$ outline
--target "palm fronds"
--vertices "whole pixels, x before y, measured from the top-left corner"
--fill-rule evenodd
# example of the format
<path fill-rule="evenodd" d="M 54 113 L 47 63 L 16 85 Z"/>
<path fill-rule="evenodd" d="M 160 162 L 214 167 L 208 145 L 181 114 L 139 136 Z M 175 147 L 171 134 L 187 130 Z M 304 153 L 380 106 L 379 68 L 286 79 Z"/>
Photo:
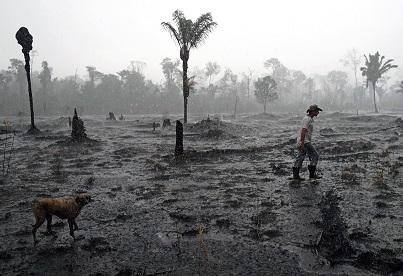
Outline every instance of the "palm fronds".
<path fill-rule="evenodd" d="M 161 24 L 163 28 L 167 30 L 170 33 L 171 37 L 175 39 L 177 43 L 181 46 L 182 45 L 181 42 L 182 42 L 180 37 L 177 31 L 176 30 L 170 23 L 166 22 L 162 22 Z"/>
<path fill-rule="evenodd" d="M 383 62 L 385 58 L 385 56 L 380 56 L 379 52 L 377 52 L 373 55 L 369 54 L 369 56 L 364 55 L 365 59 L 365 66 L 360 68 L 361 72 L 362 72 L 362 76 L 366 76 L 367 80 L 367 88 L 368 86 L 368 82 L 376 83 L 381 76 L 389 70 L 398 66 L 396 65 L 392 65 L 393 59 L 390 59 L 385 62 Z"/>
<path fill-rule="evenodd" d="M 195 22 L 185 17 L 184 13 L 180 10 L 176 10 L 172 16 L 174 22 L 176 26 L 176 28 L 168 22 L 162 22 L 161 24 L 171 35 L 178 43 L 180 47 L 183 47 L 187 50 L 198 47 L 208 36 L 212 31 L 215 26 L 217 26 L 217 23 L 213 21 L 211 13 L 206 13 L 201 15 Z"/>
<path fill-rule="evenodd" d="M 193 25 L 192 34 L 193 32 L 192 39 L 190 45 L 190 47 L 198 47 L 208 36 L 217 25 L 217 23 L 213 21 L 212 17 L 210 13 L 207 13 L 200 16 Z"/>

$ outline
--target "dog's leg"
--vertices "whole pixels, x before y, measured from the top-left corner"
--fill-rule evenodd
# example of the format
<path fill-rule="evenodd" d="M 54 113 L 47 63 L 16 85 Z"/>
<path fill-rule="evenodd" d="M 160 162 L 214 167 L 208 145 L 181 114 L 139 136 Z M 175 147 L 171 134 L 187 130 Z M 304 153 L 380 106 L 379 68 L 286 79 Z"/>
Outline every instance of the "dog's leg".
<path fill-rule="evenodd" d="M 36 234 L 37 229 L 44 223 L 45 219 L 45 218 L 44 214 L 40 213 L 39 214 L 35 214 L 36 222 L 34 225 L 31 226 L 33 227 L 32 232 L 35 245 L 37 243 Z"/>
<path fill-rule="evenodd" d="M 72 219 L 68 219 L 69 228 L 70 230 L 70 234 L 73 238 L 75 241 L 74 231 L 74 227 L 73 229 L 74 225 L 74 220 Z"/>
<path fill-rule="evenodd" d="M 76 231 L 79 230 L 79 229 L 75 221 L 75 219 L 73 219 L 74 227 L 75 232 Z"/>
<path fill-rule="evenodd" d="M 52 220 L 52 216 L 51 214 L 47 214 L 46 216 L 47 224 L 47 231 L 49 234 L 52 233 L 51 226 Z"/>

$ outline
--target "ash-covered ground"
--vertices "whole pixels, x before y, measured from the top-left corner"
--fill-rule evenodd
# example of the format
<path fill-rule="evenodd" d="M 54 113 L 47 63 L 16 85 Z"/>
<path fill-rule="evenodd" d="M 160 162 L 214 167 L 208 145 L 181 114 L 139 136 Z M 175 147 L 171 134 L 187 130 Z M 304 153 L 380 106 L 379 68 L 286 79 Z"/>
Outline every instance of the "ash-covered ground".
<path fill-rule="evenodd" d="M 0 180 L 0 275 L 319 275 L 403 275 L 403 124 L 401 114 L 359 115 L 340 113 L 322 113 L 315 120 L 314 141 L 321 158 L 318 168 L 323 179 L 296 183 L 290 180 L 296 133 L 304 114 L 244 114 L 235 119 L 224 116 L 222 120 L 190 115 L 190 122 L 185 128 L 185 156 L 180 160 L 174 160 L 175 134 L 174 120 L 180 116 L 169 116 L 173 123 L 172 127 L 152 129 L 152 121 L 162 123 L 162 116 L 126 116 L 126 121 L 106 121 L 104 116 L 83 116 L 88 136 L 94 140 L 80 144 L 67 142 L 70 132 L 67 118 L 51 117 L 37 117 L 37 125 L 43 132 L 36 136 L 28 136 L 21 132 L 16 133 L 9 176 Z M 36 235 L 40 242 L 34 247 L 31 231 L 34 220 L 31 208 L 36 198 L 70 196 L 87 191 L 95 200 L 83 209 L 76 221 L 79 227 L 76 242 L 70 237 L 67 222 L 54 217 L 53 225 L 56 235 L 47 235 L 45 223 Z M 27 126 L 29 118 L 8 118 L 17 131 Z M 306 169 L 302 174 L 307 177 Z"/>

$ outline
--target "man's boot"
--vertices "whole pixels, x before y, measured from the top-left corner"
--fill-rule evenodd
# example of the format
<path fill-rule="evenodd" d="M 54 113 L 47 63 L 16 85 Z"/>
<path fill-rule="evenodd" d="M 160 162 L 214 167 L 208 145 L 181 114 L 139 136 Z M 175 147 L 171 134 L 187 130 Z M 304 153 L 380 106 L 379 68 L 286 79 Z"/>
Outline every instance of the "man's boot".
<path fill-rule="evenodd" d="M 308 165 L 309 174 L 309 178 L 312 179 L 320 179 L 321 177 L 316 174 L 316 166 L 310 165 Z"/>
<path fill-rule="evenodd" d="M 300 168 L 297 167 L 293 167 L 293 179 L 296 180 L 304 180 L 304 178 L 301 178 L 299 175 Z"/>

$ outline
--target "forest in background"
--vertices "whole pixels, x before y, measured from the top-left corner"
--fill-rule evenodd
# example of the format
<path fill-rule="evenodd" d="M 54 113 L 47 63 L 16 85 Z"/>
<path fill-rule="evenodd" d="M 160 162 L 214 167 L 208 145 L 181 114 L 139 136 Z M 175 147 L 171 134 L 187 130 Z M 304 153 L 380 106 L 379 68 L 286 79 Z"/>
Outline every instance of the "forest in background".
<path fill-rule="evenodd" d="M 80 114 L 106 114 L 110 112 L 126 114 L 152 114 L 181 113 L 183 109 L 182 82 L 182 73 L 179 60 L 166 57 L 161 61 L 161 69 L 165 78 L 162 83 L 156 83 L 148 79 L 143 72 L 145 63 L 138 61 L 131 61 L 128 67 L 115 74 L 102 73 L 93 66 L 87 66 L 87 75 L 83 77 L 76 74 L 62 78 L 53 77 L 51 65 L 44 60 L 41 64 L 41 69 L 31 72 L 35 111 L 39 115 L 71 115 L 76 106 Z M 358 68 L 363 65 L 363 56 L 353 49 L 341 60 L 347 71 L 332 70 L 325 75 L 315 75 L 307 76 L 304 72 L 288 68 L 276 58 L 270 58 L 263 63 L 268 75 L 276 81 L 275 97 L 270 98 L 267 107 L 267 112 L 284 112 L 300 110 L 314 102 L 330 111 L 373 111 L 373 105 L 371 85 L 366 89 L 365 80 Z M 255 91 L 255 83 L 260 76 L 250 69 L 243 73 L 236 74 L 229 68 L 223 68 L 215 62 L 207 62 L 204 68 L 195 67 L 190 69 L 190 83 L 189 113 L 200 113 L 204 114 L 225 113 L 233 114 L 264 111 L 263 103 Z M 0 115 L 29 115 L 29 107 L 26 78 L 23 60 L 11 59 L 9 67 L 0 71 Z M 377 83 L 376 96 L 381 111 L 396 111 L 403 110 L 403 95 L 400 83 L 392 83 L 386 73 Z"/>

